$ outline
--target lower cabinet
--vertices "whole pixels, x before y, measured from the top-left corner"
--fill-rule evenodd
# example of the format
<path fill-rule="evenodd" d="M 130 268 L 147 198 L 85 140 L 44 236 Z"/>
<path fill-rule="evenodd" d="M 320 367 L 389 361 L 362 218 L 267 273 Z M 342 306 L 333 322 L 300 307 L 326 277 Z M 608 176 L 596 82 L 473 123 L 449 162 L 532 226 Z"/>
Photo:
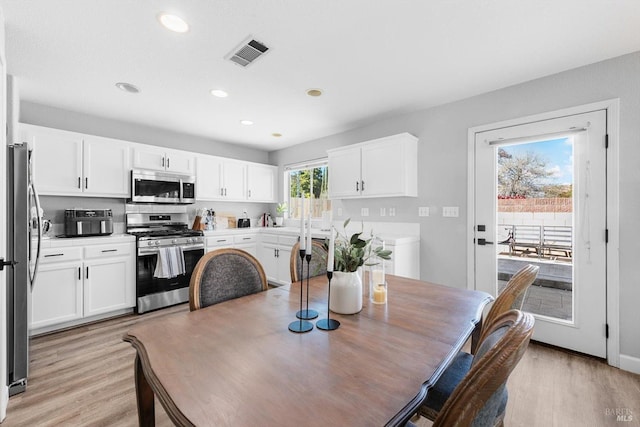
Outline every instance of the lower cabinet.
<path fill-rule="evenodd" d="M 267 279 L 271 283 L 279 285 L 286 285 L 291 283 L 290 266 L 290 258 L 293 246 L 297 241 L 297 236 L 271 234 L 265 233 L 262 237 L 262 244 L 259 251 L 259 259 L 263 265 Z"/>
<path fill-rule="evenodd" d="M 83 284 L 81 276 L 82 266 L 81 260 L 74 262 L 59 262 L 43 265 L 39 269 L 33 289 L 32 294 L 31 319 L 30 329 L 32 330 L 83 318 Z"/>
<path fill-rule="evenodd" d="M 79 323 L 86 318 L 90 321 L 92 317 L 130 308 L 135 305 L 135 242 L 125 243 L 49 248 L 42 249 L 41 262 L 32 292 L 30 332 L 36 333 L 55 330 L 57 325 L 64 327 Z"/>

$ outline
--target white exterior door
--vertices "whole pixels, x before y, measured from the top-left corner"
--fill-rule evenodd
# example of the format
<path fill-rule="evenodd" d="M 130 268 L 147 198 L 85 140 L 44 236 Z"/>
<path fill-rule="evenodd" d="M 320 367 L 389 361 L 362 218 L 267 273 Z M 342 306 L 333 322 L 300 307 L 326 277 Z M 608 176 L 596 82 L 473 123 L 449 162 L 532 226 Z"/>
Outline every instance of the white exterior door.
<path fill-rule="evenodd" d="M 592 112 L 497 129 L 475 134 L 474 154 L 474 250 L 475 288 L 497 295 L 500 269 L 509 264 L 513 270 L 527 262 L 540 266 L 536 285 L 530 288 L 524 308 L 536 315 L 535 340 L 601 357 L 606 357 L 606 292 L 607 288 L 606 271 L 606 110 Z M 568 167 L 572 180 L 568 197 L 572 205 L 572 214 L 563 226 L 570 234 L 568 251 L 557 250 L 558 242 L 546 242 L 545 231 L 559 226 L 549 214 L 532 215 L 527 219 L 499 220 L 497 211 L 499 190 L 498 171 L 500 164 L 514 152 L 544 154 L 544 144 L 563 144 L 547 154 L 561 158 Z M 518 230 L 528 229 L 540 234 L 537 242 L 528 241 L 526 245 L 519 246 Z M 559 289 L 544 285 L 557 281 L 552 276 L 562 269 L 568 278 L 568 285 Z M 560 168 L 554 169 L 549 165 L 548 172 L 561 173 Z M 513 233 L 513 243 L 509 245 L 509 230 Z"/>

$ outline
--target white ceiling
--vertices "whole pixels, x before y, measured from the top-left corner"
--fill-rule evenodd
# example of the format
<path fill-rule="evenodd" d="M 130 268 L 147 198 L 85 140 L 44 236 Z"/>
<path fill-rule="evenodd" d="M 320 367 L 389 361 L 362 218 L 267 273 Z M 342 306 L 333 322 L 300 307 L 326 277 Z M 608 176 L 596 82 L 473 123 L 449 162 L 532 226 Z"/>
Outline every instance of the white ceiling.
<path fill-rule="evenodd" d="M 355 128 L 391 116 L 438 105 L 631 52 L 640 50 L 640 1 L 632 0 L 163 0 L 0 0 L 5 17 L 8 72 L 17 77 L 22 100 L 249 146 L 269 151 Z M 245 69 L 223 58 L 249 35 L 266 44 L 270 52 Z M 188 34 L 171 33 L 159 25 L 156 15 L 162 11 L 174 12 L 191 24 Z M 137 96 L 115 89 L 115 82 L 130 82 L 142 90 Z M 214 88 L 226 89 L 231 95 L 223 100 L 208 94 Z M 314 99 L 304 93 L 311 88 L 323 88 L 324 96 Z M 256 122 L 252 127 L 239 124 L 241 118 Z M 278 139 L 270 135 L 275 131 L 284 135 Z"/>

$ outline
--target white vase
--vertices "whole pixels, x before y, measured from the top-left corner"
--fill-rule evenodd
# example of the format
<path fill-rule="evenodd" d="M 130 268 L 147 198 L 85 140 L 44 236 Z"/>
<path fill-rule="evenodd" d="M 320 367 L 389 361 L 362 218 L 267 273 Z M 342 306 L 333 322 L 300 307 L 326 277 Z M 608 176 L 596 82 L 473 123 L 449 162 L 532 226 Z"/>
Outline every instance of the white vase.
<path fill-rule="evenodd" d="M 279 227 L 283 225 L 283 222 L 284 218 L 280 216 L 277 216 L 276 219 L 276 226 L 280 226 Z"/>
<path fill-rule="evenodd" d="M 331 282 L 331 291 L 329 305 L 330 310 L 339 314 L 355 314 L 362 310 L 363 300 L 361 275 L 357 272 L 334 272 Z"/>

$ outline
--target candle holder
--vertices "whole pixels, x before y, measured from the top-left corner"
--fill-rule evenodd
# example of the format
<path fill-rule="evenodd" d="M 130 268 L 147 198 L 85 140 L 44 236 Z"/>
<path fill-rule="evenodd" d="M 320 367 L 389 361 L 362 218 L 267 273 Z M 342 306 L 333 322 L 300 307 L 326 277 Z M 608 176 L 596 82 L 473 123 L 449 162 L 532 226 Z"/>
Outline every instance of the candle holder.
<path fill-rule="evenodd" d="M 305 258 L 307 262 L 307 279 L 306 302 L 306 310 L 301 310 L 296 313 L 296 317 L 300 319 L 307 320 L 313 319 L 318 317 L 318 312 L 315 310 L 309 310 L 309 291 L 310 269 L 310 261 L 312 256 L 310 247 L 309 252 L 310 253 L 306 253 Z M 302 286 L 303 282 L 302 275 L 302 266 L 301 269 L 301 293 L 302 291 Z M 301 259 L 301 265 L 304 263 Z"/>
<path fill-rule="evenodd" d="M 311 331 L 313 328 L 313 324 L 303 319 L 296 315 L 300 319 L 292 322 L 288 325 L 288 329 L 292 332 L 297 333 L 303 333 Z M 300 267 L 300 278 L 301 276 L 300 285 L 300 309 L 301 309 L 298 313 L 302 313 L 302 302 L 303 294 L 302 287 L 303 289 L 302 272 L 303 269 L 302 262 L 305 256 L 305 250 L 300 248 L 299 252 L 301 260 Z"/>
<path fill-rule="evenodd" d="M 340 322 L 334 319 L 330 319 L 330 311 L 329 306 L 331 287 L 331 280 L 333 276 L 333 272 L 329 271 L 327 272 L 328 284 L 328 288 L 327 311 L 327 318 L 318 320 L 316 323 L 317 328 L 323 330 L 331 331 L 336 329 L 340 326 Z"/>

